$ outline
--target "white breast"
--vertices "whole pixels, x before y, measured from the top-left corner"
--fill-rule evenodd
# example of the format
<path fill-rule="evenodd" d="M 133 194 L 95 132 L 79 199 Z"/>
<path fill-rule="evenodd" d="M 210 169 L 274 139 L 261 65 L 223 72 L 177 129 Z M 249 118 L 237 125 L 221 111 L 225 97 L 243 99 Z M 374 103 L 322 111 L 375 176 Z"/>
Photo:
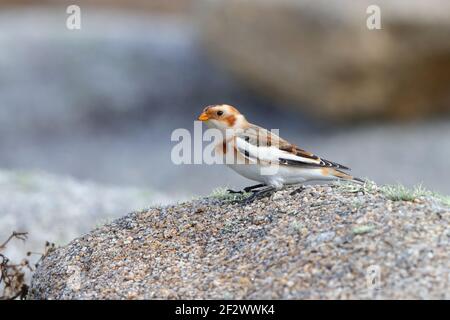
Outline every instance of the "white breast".
<path fill-rule="evenodd" d="M 262 175 L 261 174 L 260 170 L 260 166 L 255 164 L 227 164 L 228 168 L 229 167 L 241 175 L 251 180 L 257 181 L 259 182 L 266 183 L 266 181 Z"/>

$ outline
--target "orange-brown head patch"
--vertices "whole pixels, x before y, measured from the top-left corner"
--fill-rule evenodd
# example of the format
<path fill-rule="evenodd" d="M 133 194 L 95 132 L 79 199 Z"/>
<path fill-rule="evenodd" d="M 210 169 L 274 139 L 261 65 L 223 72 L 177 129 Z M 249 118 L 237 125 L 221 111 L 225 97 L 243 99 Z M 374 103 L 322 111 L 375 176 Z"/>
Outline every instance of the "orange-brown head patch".
<path fill-rule="evenodd" d="M 204 109 L 202 114 L 199 116 L 199 120 L 203 121 L 212 120 L 216 120 L 225 122 L 229 126 L 233 126 L 236 121 L 236 116 L 241 114 L 238 110 L 232 106 L 224 104 L 222 105 L 212 105 L 208 106 Z"/>
<path fill-rule="evenodd" d="M 235 124 L 236 120 L 236 117 L 233 115 L 231 115 L 227 117 L 226 116 L 225 120 L 227 123 L 229 127 L 231 127 Z"/>

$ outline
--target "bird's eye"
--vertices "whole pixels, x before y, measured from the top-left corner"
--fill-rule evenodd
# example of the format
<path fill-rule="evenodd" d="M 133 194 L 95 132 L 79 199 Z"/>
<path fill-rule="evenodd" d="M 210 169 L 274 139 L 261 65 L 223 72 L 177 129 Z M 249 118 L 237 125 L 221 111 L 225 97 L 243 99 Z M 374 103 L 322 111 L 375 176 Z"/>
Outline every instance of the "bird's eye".
<path fill-rule="evenodd" d="M 223 114 L 223 111 L 217 111 L 217 115 L 220 116 L 224 115 Z"/>

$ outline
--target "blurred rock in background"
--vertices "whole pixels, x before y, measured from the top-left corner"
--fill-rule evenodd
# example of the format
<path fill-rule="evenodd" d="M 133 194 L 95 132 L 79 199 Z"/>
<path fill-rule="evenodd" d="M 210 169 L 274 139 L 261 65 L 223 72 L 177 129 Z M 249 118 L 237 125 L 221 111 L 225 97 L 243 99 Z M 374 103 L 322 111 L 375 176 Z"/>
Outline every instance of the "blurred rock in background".
<path fill-rule="evenodd" d="M 7 238 L 12 231 L 28 232 L 28 238 L 26 242 L 12 241 L 8 246 L 4 254 L 14 261 L 20 261 L 28 251 L 43 253 L 46 240 L 59 245 L 63 245 L 75 237 L 88 231 L 128 212 L 158 204 L 166 203 L 170 200 L 157 191 L 124 186 L 118 187 L 110 187 L 66 177 L 53 175 L 42 172 L 0 170 L 0 234 L 2 241 Z"/>
<path fill-rule="evenodd" d="M 182 14 L 188 11 L 194 0 L 150 0 L 152 1 L 144 0 L 129 0 L 125 1 L 117 0 L 77 0 L 76 3 L 66 3 L 62 4 L 60 0 L 0 0 L 0 6 L 29 6 L 44 5 L 48 7 L 53 6 L 61 6 L 59 7 L 67 6 L 71 4 L 75 4 L 81 7 L 92 6 L 107 8 L 112 8 L 129 10 L 142 11 L 155 12 L 159 13 Z"/>
<path fill-rule="evenodd" d="M 440 115 L 450 112 L 450 1 L 396 0 L 365 1 L 342 0 L 301 0 L 261 1 L 217 0 L 203 2 L 199 15 L 203 39 L 212 56 L 225 65 L 248 86 L 260 94 L 270 98 L 275 97 L 317 118 L 340 122 L 347 122 L 360 119 L 371 120 L 380 118 L 399 119 L 414 119 Z M 366 8 L 374 3 L 381 8 L 381 30 L 369 30 L 366 26 Z"/>

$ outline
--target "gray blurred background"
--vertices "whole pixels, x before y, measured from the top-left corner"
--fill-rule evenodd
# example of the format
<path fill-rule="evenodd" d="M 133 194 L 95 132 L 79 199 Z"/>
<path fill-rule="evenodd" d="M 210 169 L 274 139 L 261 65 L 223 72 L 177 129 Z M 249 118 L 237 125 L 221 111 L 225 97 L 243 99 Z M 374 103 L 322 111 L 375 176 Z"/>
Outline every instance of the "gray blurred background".
<path fill-rule="evenodd" d="M 175 143 L 169 140 L 175 128 L 193 129 L 193 122 L 205 105 L 220 103 L 234 104 L 253 122 L 268 128 L 279 128 L 282 136 L 319 155 L 351 167 L 355 175 L 369 178 L 380 184 L 400 182 L 409 186 L 421 183 L 433 191 L 450 194 L 450 117 L 450 1 L 424 1 L 414 0 L 380 1 L 382 30 L 369 30 L 366 26 L 368 1 L 333 0 L 305 1 L 165 0 L 29 1 L 0 0 L 0 240 L 13 230 L 30 232 L 28 245 L 19 244 L 11 249 L 12 256 L 26 247 L 38 251 L 46 240 L 62 244 L 98 225 L 130 211 L 155 204 L 174 202 L 208 194 L 215 188 L 223 186 L 239 188 L 251 183 L 225 167 L 200 165 L 178 166 L 171 163 L 170 152 Z M 66 9 L 71 3 L 81 6 L 81 30 L 68 30 Z"/>

